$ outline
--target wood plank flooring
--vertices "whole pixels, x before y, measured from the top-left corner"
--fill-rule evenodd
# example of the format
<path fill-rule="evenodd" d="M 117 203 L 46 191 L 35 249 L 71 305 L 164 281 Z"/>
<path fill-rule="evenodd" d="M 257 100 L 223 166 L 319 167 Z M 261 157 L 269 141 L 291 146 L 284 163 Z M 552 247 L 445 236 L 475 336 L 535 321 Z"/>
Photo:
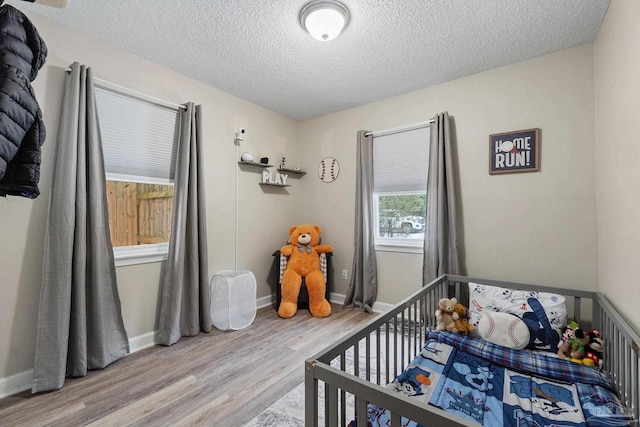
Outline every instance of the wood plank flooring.
<path fill-rule="evenodd" d="M 314 318 L 303 308 L 291 319 L 280 319 L 273 307 L 259 309 L 254 324 L 243 330 L 222 332 L 214 329 L 210 334 L 202 333 L 195 337 L 185 337 L 171 347 L 156 346 L 127 356 L 103 370 L 90 372 L 85 378 L 68 379 L 61 390 L 34 396 L 26 392 L 0 399 L 0 426 L 202 426 L 229 427 L 242 426 L 304 380 L 304 360 L 353 329 L 372 319 L 374 315 L 333 305 L 333 315 L 324 319 Z"/>

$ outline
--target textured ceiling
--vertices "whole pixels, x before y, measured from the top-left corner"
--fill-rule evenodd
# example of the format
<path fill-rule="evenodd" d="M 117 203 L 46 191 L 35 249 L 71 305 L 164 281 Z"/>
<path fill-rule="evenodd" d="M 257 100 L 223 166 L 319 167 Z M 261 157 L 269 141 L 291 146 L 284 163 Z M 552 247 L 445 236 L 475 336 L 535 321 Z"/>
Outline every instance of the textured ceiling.
<path fill-rule="evenodd" d="M 56 9 L 38 4 L 14 1 L 13 5 L 47 17 L 157 63 L 294 119 L 302 120 L 382 99 L 508 64 L 593 41 L 609 5 L 610 0 L 342 0 L 352 14 L 350 24 L 337 39 L 324 43 L 315 40 L 302 29 L 297 16 L 307 0 L 73 0 L 67 9 Z"/>

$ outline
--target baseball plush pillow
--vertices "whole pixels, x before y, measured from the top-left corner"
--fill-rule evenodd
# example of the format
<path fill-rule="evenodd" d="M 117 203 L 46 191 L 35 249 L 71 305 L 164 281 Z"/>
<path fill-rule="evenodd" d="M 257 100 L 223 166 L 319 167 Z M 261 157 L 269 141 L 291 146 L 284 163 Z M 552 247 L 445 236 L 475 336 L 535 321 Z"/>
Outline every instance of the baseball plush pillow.
<path fill-rule="evenodd" d="M 469 282 L 469 295 L 470 323 L 478 327 L 480 320 L 484 314 L 497 312 L 513 314 L 523 320 L 529 330 L 530 336 L 526 347 L 530 349 L 557 352 L 557 346 L 562 335 L 562 329 L 566 326 L 567 316 L 567 310 L 564 296 L 543 292 L 515 290 Z"/>
<path fill-rule="evenodd" d="M 519 317 L 508 313 L 494 312 L 496 313 L 487 313 L 482 316 L 478 324 L 478 333 L 484 340 L 506 347 L 517 349 L 523 349 L 529 344 L 530 334 L 528 327 Z"/>

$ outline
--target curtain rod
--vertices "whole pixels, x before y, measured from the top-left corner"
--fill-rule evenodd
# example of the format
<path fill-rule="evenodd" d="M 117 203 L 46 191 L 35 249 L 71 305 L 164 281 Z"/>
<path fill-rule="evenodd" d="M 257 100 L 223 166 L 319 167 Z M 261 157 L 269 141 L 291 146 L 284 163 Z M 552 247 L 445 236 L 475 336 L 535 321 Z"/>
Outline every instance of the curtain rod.
<path fill-rule="evenodd" d="M 377 137 L 389 135 L 396 133 L 408 131 L 418 129 L 425 127 L 429 127 L 436 120 L 432 119 L 425 122 L 421 122 L 409 125 L 377 131 L 374 131 L 365 133 L 365 136 L 372 136 Z"/>
<path fill-rule="evenodd" d="M 145 94 L 97 77 L 92 77 L 98 86 L 131 96 L 160 106 L 178 110 L 182 109 L 186 110 L 185 106 L 167 101 Z M 70 73 L 73 68 L 66 68 L 64 72 Z"/>

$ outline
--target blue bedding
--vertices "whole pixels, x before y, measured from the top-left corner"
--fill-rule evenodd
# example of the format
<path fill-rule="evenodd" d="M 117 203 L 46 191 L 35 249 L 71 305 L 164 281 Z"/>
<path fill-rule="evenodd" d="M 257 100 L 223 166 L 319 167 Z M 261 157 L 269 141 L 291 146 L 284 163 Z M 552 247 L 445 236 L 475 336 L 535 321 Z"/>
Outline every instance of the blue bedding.
<path fill-rule="evenodd" d="M 475 338 L 444 332 L 430 332 L 426 343 L 421 352 L 404 371 L 387 387 L 414 397 L 423 404 L 437 407 L 483 426 L 491 427 L 502 426 L 524 427 L 545 426 L 597 427 L 630 425 L 630 421 L 616 395 L 614 386 L 605 375 L 598 370 L 537 352 L 509 349 Z M 373 427 L 390 425 L 390 414 L 385 410 L 374 405 L 368 405 L 368 424 Z M 418 426 L 413 422 L 403 421 L 403 426 Z"/>

